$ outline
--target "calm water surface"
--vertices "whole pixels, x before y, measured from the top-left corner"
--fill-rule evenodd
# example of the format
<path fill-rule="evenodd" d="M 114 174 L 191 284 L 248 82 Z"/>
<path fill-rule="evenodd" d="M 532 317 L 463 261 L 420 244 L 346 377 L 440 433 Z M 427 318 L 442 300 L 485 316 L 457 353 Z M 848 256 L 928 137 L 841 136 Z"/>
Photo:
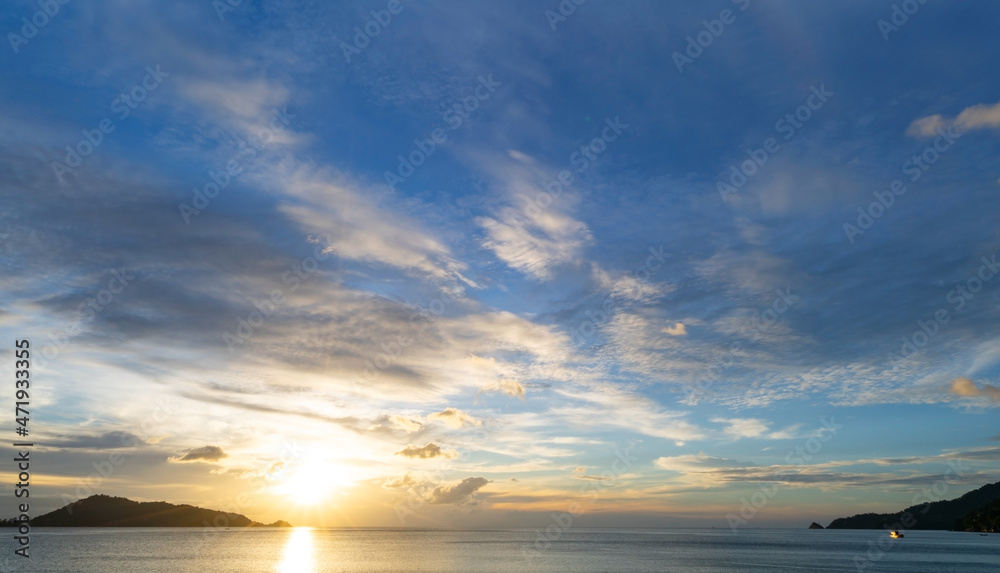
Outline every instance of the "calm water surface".
<path fill-rule="evenodd" d="M 903 540 L 889 540 L 883 531 L 746 530 L 735 535 L 726 530 L 568 530 L 545 549 L 535 531 L 445 531 L 266 529 L 220 531 L 207 537 L 201 529 L 71 529 L 34 529 L 31 534 L 31 559 L 9 559 L 15 571 L 46 573 L 314 573 L 338 572 L 363 573 L 444 572 L 478 573 L 495 572 L 676 572 L 853 571 L 886 572 L 925 573 L 958 572 L 1000 572 L 1000 536 L 944 532 L 908 532 Z M 11 539 L 5 536 L 4 557 L 12 553 Z"/>

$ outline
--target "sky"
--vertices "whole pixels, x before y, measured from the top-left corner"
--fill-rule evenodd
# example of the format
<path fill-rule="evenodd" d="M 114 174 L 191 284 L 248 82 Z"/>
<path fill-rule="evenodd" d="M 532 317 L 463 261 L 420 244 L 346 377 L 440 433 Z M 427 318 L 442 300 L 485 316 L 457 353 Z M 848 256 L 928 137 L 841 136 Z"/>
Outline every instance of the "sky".
<path fill-rule="evenodd" d="M 994 72 L 1000 4 L 989 2 L 797 2 L 787 0 L 490 2 L 72 1 L 49 4 L 7 0 L 0 20 L 7 43 L 0 50 L 0 337 L 11 369 L 14 339 L 32 343 L 32 512 L 42 513 L 95 493 L 237 511 L 259 521 L 335 527 L 543 528 L 571 517 L 573 527 L 791 527 L 955 497 L 997 479 L 1000 468 L 1000 338 L 995 327 L 1000 316 L 1000 85 Z M 14 515 L 14 466 L 1 466 L 4 512 Z M 0 398 L 13 409 L 13 384 Z M 13 417 L 0 424 L 13 437 Z"/>

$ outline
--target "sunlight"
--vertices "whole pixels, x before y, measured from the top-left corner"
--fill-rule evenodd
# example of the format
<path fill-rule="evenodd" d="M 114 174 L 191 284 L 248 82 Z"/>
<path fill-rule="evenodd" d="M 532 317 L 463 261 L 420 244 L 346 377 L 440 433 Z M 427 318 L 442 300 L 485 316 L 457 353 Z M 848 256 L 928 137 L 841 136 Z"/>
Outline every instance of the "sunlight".
<path fill-rule="evenodd" d="M 313 460 L 296 467 L 292 467 L 284 474 L 278 478 L 279 483 L 273 488 L 274 492 L 284 496 L 293 502 L 300 505 L 317 505 L 327 500 L 336 492 L 354 484 L 359 477 L 356 470 L 348 466 L 327 461 Z"/>
<path fill-rule="evenodd" d="M 300 528 L 293 529 L 285 547 L 283 559 L 278 568 L 278 573 L 312 573 L 316 572 L 313 554 L 313 533 L 312 528 Z"/>

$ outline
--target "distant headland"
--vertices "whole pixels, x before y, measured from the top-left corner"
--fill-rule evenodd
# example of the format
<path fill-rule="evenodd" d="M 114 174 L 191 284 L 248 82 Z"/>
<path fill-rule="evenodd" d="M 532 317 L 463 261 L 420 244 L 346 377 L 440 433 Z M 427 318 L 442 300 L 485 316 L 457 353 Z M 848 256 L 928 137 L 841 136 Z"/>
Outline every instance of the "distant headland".
<path fill-rule="evenodd" d="M 992 484 L 987 484 L 956 499 L 929 502 L 912 506 L 899 512 L 886 514 L 868 513 L 834 519 L 826 529 L 903 529 L 926 530 L 947 530 L 991 533 L 1000 531 L 1000 481 Z"/>
<path fill-rule="evenodd" d="M 207 509 L 188 505 L 176 505 L 165 502 L 137 502 L 126 498 L 103 495 L 93 495 L 46 514 L 29 519 L 30 525 L 36 527 L 231 527 L 235 528 L 254 527 L 292 527 L 289 523 L 279 520 L 269 524 L 258 523 L 240 514 Z M 0 520 L 0 526 L 16 526 L 20 523 L 14 519 Z"/>

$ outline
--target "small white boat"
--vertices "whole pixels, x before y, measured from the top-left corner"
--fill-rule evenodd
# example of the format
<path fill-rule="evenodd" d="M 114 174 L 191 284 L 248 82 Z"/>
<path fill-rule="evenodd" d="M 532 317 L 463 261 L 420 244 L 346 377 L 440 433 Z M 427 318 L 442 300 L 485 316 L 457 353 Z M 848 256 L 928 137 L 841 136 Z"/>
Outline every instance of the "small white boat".
<path fill-rule="evenodd" d="M 893 538 L 902 538 L 905 536 L 904 535 L 901 531 L 893 530 L 891 531 L 890 532 L 890 537 Z"/>

